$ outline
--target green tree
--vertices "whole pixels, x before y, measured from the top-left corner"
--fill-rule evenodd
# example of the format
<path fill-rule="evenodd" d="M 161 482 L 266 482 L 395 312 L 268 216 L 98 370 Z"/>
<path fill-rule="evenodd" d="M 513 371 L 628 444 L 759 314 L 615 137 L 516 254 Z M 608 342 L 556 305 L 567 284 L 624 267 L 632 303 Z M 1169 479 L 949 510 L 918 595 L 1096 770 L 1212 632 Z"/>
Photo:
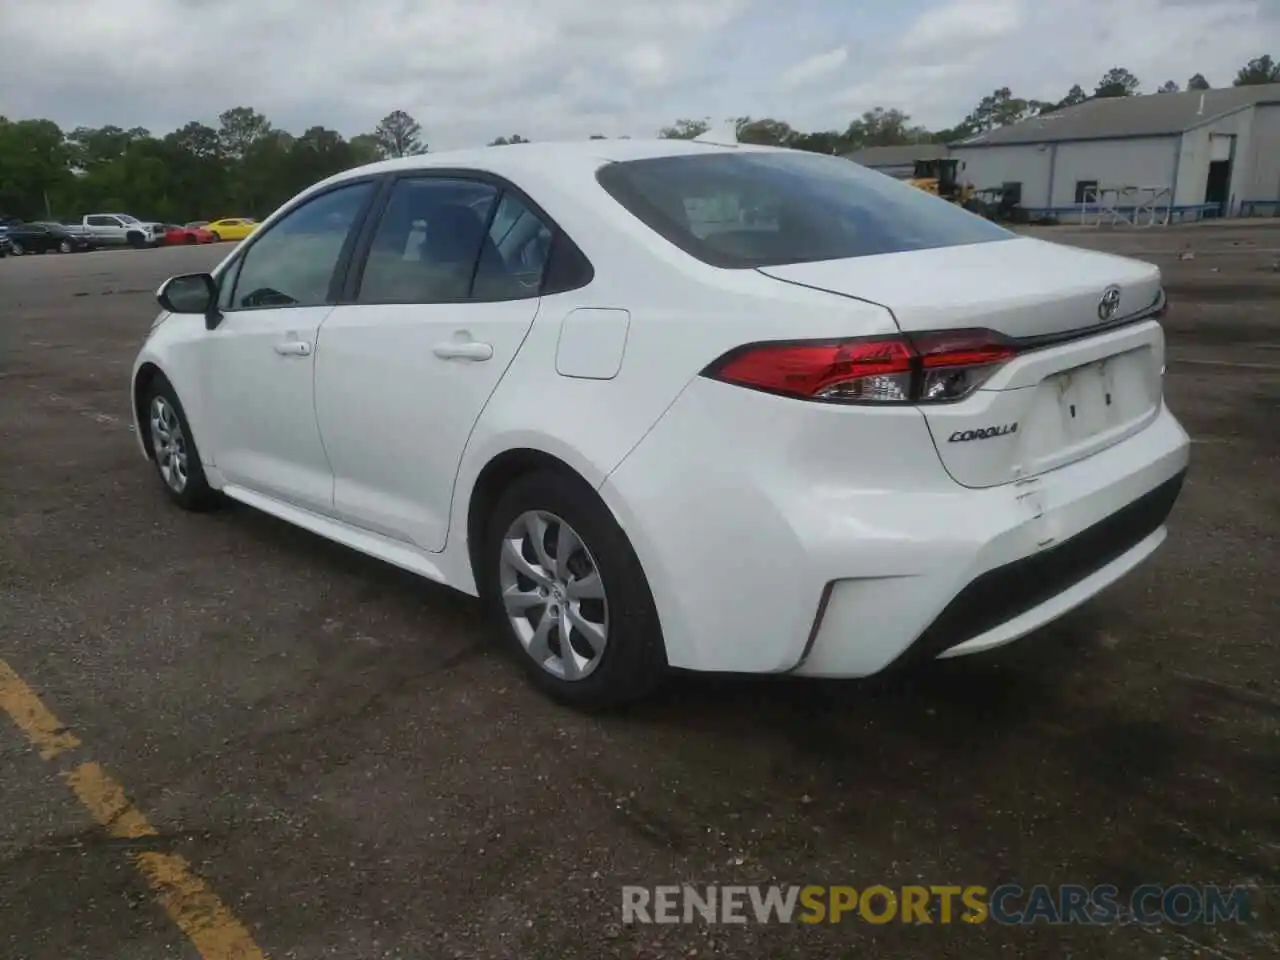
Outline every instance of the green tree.
<path fill-rule="evenodd" d="M 218 137 L 222 154 L 230 160 L 239 161 L 244 159 L 254 145 L 268 136 L 273 130 L 267 118 L 250 107 L 240 106 L 222 112 L 219 116 L 219 125 Z"/>
<path fill-rule="evenodd" d="M 1180 92 L 1180 88 L 1176 81 L 1169 80 L 1162 84 L 1156 92 L 1161 94 L 1176 93 Z"/>
<path fill-rule="evenodd" d="M 517 134 L 510 137 L 501 136 L 495 139 L 488 144 L 490 146 L 496 146 L 529 143 L 530 141 Z"/>
<path fill-rule="evenodd" d="M 356 135 L 349 142 L 352 152 L 352 159 L 356 166 L 374 162 L 381 158 L 381 149 L 377 137 L 371 133 Z"/>
<path fill-rule="evenodd" d="M 1206 90 L 1210 89 L 1209 81 L 1200 73 L 1196 73 L 1187 81 L 1187 91 L 1198 90 Z"/>
<path fill-rule="evenodd" d="M 852 152 L 852 145 L 841 131 L 828 130 L 805 133 L 796 132 L 788 147 L 809 152 L 831 155 L 839 155 Z"/>
<path fill-rule="evenodd" d="M 1140 83 L 1137 77 L 1124 68 L 1118 67 L 1113 67 L 1101 78 L 1094 92 L 1094 98 L 1112 98 L 1136 95 L 1140 88 Z"/>
<path fill-rule="evenodd" d="M 1040 114 L 1046 114 L 1078 105 L 1090 98 L 1079 84 L 1074 84 L 1063 99 L 1055 103 L 1045 103 L 1041 105 Z"/>
<path fill-rule="evenodd" d="M 1261 85 L 1265 84 L 1280 83 L 1280 64 L 1275 63 L 1271 55 L 1263 55 L 1252 59 L 1243 67 L 1239 70 L 1236 77 L 1233 81 L 1233 86 Z"/>
<path fill-rule="evenodd" d="M 659 133 L 659 138 L 674 139 L 694 139 L 709 130 L 710 126 L 709 118 L 697 119 L 699 120 L 683 119 L 677 120 L 672 126 L 662 128 Z"/>
<path fill-rule="evenodd" d="M 422 127 L 413 117 L 403 110 L 395 110 L 383 118 L 374 130 L 373 135 L 377 141 L 383 156 L 389 158 L 396 158 L 421 154 L 428 152 L 427 144 L 422 140 Z"/>
<path fill-rule="evenodd" d="M 979 133 L 1016 123 L 1045 111 L 1047 105 L 1038 101 L 1014 97 L 1009 87 L 1002 87 L 983 97 L 966 118 L 965 125 L 970 129 Z"/>
<path fill-rule="evenodd" d="M 790 147 L 799 134 L 786 122 L 770 118 L 754 119 L 747 117 L 734 118 L 738 142 L 760 145 Z"/>
<path fill-rule="evenodd" d="M 910 116 L 895 108 L 876 107 L 865 112 L 857 119 L 851 122 L 843 134 L 851 149 L 880 146 L 890 146 L 931 141 L 932 135 L 922 127 L 912 124 Z"/>
<path fill-rule="evenodd" d="M 50 198 L 67 190 L 73 178 L 70 168 L 70 151 L 60 127 L 46 119 L 11 121 L 0 115 L 0 214 L 28 219 L 49 215 Z"/>

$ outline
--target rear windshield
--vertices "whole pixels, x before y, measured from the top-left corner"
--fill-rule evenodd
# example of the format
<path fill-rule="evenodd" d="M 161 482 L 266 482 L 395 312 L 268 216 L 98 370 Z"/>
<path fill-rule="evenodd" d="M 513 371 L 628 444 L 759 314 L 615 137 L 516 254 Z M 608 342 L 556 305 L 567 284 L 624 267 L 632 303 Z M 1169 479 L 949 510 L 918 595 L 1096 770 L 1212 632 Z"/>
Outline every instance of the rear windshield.
<path fill-rule="evenodd" d="M 706 263 L 720 267 L 743 268 L 857 257 L 1009 239 L 1015 235 L 987 220 L 908 185 L 840 158 L 801 152 L 742 151 L 654 158 L 608 164 L 597 173 L 597 180 L 616 201 L 666 239 Z"/>

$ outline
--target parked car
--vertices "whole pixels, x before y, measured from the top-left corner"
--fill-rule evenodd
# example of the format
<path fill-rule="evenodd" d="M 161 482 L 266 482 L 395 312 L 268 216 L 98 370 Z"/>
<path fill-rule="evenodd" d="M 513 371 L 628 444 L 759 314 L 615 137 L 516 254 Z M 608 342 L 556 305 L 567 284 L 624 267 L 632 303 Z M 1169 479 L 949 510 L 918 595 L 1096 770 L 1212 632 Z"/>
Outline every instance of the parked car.
<path fill-rule="evenodd" d="M 161 309 L 133 366 L 132 397 L 139 444 L 177 505 L 201 510 L 223 495 L 487 601 L 511 649 L 541 689 L 569 703 L 598 706 L 641 696 L 670 668 L 845 678 L 1001 646 L 1049 623 L 1128 574 L 1160 546 L 1188 464 L 1189 438 L 1162 399 L 1165 298 L 1158 266 L 1018 235 L 934 196 L 836 157 L 747 145 L 619 140 L 433 154 L 377 163 L 340 174 L 296 196 L 212 272 L 172 277 L 157 292 Z M 720 222 L 733 210 L 768 210 L 752 224 L 706 233 L 689 211 L 713 209 Z"/>
<path fill-rule="evenodd" d="M 11 242 L 9 238 L 9 228 L 7 223 L 0 221 L 0 258 L 10 255 L 11 250 Z"/>
<path fill-rule="evenodd" d="M 8 233 L 11 244 L 11 252 L 15 255 L 55 252 L 65 253 L 80 252 L 96 249 L 98 245 L 92 237 L 84 234 L 75 234 L 58 222 L 31 222 L 8 226 Z"/>
<path fill-rule="evenodd" d="M 111 213 L 86 215 L 81 223 L 87 233 L 102 245 L 127 245 L 137 248 L 155 246 L 159 242 L 158 237 L 157 224 L 145 222 L 126 214 Z"/>
<path fill-rule="evenodd" d="M 165 245 L 179 245 L 214 242 L 213 234 L 205 228 L 188 226 L 184 227 L 170 224 L 164 226 L 162 240 Z"/>
<path fill-rule="evenodd" d="M 225 218 L 209 222 L 203 226 L 213 234 L 216 241 L 239 241 L 244 239 L 254 232 L 258 226 L 257 222 L 248 218 Z"/>

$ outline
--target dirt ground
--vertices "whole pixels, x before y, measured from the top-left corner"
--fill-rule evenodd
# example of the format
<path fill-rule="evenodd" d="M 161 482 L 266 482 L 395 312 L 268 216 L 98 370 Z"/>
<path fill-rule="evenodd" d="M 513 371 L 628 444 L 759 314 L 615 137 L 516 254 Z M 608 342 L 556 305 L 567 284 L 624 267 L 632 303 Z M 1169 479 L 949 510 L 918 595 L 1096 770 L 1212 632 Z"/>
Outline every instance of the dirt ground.
<path fill-rule="evenodd" d="M 0 656 L 82 742 L 64 758 L 44 760 L 15 724 L 0 716 L 0 956 L 13 960 L 199 957 L 132 865 L 130 855 L 153 848 L 180 853 L 267 955 L 278 958 L 825 958 L 1258 958 L 1280 954 L 1280 683 L 1277 519 L 1280 515 L 1280 222 L 1124 231 L 1068 227 L 1031 231 L 1055 240 L 1146 258 L 1164 267 L 1169 293 L 1167 399 L 1194 439 L 1192 467 L 1163 549 L 1133 576 L 1052 629 L 992 654 L 938 663 L 893 681 L 813 682 L 679 678 L 655 701 L 620 716 L 588 717 L 559 708 L 531 691 L 482 631 L 475 603 L 240 507 L 194 517 L 169 506 L 129 432 L 128 367 L 156 310 L 152 293 L 166 275 L 212 266 L 227 246 L 0 260 Z M 1245 884 L 1254 910 L 1249 923 L 1208 926 L 794 925 L 621 925 L 621 886 L 689 883 L 906 884 Z M 61 775 L 82 758 L 103 764 L 158 835 L 114 838 L 91 819 Z"/>

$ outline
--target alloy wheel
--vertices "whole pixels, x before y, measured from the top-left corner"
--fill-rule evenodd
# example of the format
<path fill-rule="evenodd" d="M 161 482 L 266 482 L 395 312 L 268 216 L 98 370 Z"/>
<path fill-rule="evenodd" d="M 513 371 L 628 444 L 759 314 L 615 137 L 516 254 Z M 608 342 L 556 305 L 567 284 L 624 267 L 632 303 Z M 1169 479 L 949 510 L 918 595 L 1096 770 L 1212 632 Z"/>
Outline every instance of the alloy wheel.
<path fill-rule="evenodd" d="M 499 573 L 501 598 L 508 621 L 528 655 L 551 675 L 570 682 L 588 677 L 599 665 L 605 651 L 609 632 L 608 603 L 597 563 L 581 537 L 565 520 L 547 511 L 536 510 L 523 513 L 513 521 L 502 540 Z"/>
<path fill-rule="evenodd" d="M 150 424 L 152 443 L 158 469 L 166 485 L 175 493 L 180 494 L 185 490 L 188 480 L 188 452 L 185 436 L 175 409 L 164 396 L 156 396 L 150 404 Z"/>

